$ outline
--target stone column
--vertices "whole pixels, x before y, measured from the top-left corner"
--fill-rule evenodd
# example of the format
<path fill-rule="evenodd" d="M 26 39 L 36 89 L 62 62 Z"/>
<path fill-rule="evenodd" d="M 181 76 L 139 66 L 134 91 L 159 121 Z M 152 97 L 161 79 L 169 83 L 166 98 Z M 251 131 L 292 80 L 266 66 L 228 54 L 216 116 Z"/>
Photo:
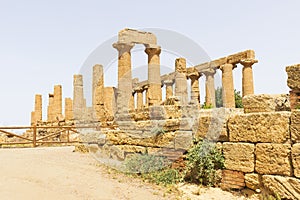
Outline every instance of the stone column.
<path fill-rule="evenodd" d="M 95 119 L 102 122 L 103 121 L 105 121 L 106 116 L 105 116 L 104 97 L 104 79 L 103 66 L 98 64 L 93 67 L 93 81 L 92 100 L 93 114 Z"/>
<path fill-rule="evenodd" d="M 130 110 L 134 111 L 135 109 L 135 99 L 134 98 L 135 92 L 133 92 L 131 93 L 130 102 Z"/>
<path fill-rule="evenodd" d="M 208 107 L 210 105 L 215 108 L 216 106 L 215 91 L 214 76 L 216 72 L 213 68 L 212 70 L 205 72 L 204 73 L 206 78 L 205 87 L 206 91 L 205 102 Z"/>
<path fill-rule="evenodd" d="M 86 108 L 85 107 L 85 102 L 83 90 L 83 76 L 81 75 L 74 75 L 73 86 L 73 107 L 74 119 L 79 120 L 77 119 L 82 119 L 84 112 Z"/>
<path fill-rule="evenodd" d="M 235 103 L 234 90 L 233 75 L 232 71 L 235 66 L 231 64 L 223 64 L 225 65 L 221 65 L 220 68 L 222 71 L 222 92 L 223 106 L 226 108 L 235 108 Z"/>
<path fill-rule="evenodd" d="M 61 119 L 62 117 L 62 86 L 60 85 L 55 85 L 54 88 L 54 94 L 53 103 L 54 109 L 53 107 L 54 113 L 54 119 Z"/>
<path fill-rule="evenodd" d="M 164 83 L 166 86 L 166 99 L 171 98 L 169 97 L 173 96 L 173 88 L 174 80 L 165 80 Z"/>
<path fill-rule="evenodd" d="M 143 109 L 143 92 L 144 90 L 143 89 L 139 87 L 140 88 L 136 88 L 135 90 L 137 94 L 137 108 L 138 110 Z"/>
<path fill-rule="evenodd" d="M 36 122 L 42 122 L 42 95 L 38 94 L 36 94 L 35 97 L 35 110 L 34 108 L 35 118 Z"/>
<path fill-rule="evenodd" d="M 49 101 L 47 109 L 47 121 L 50 122 L 54 121 L 55 120 L 54 109 L 54 96 L 53 94 L 49 94 L 49 99 L 48 99 Z"/>
<path fill-rule="evenodd" d="M 33 110 L 31 113 L 31 125 L 35 125 L 37 123 L 36 118 L 35 112 Z"/>
<path fill-rule="evenodd" d="M 250 94 L 254 94 L 253 74 L 252 70 L 252 66 L 253 64 L 259 62 L 256 60 L 251 59 L 247 59 L 245 60 L 241 60 L 241 62 L 239 62 L 243 65 L 242 74 L 242 95 L 243 97 Z"/>
<path fill-rule="evenodd" d="M 145 92 L 145 106 L 148 107 L 149 107 L 149 91 L 148 93 L 149 86 L 147 85 L 143 87 L 143 88 Z"/>
<path fill-rule="evenodd" d="M 73 112 L 73 102 L 71 98 L 65 98 L 65 120 L 68 121 L 72 120 L 74 119 Z"/>
<path fill-rule="evenodd" d="M 112 121 L 114 118 L 116 111 L 116 88 L 112 87 L 105 87 L 104 90 L 104 104 L 106 112 L 107 120 L 108 121 Z"/>
<path fill-rule="evenodd" d="M 157 47 L 148 47 L 144 50 L 148 55 L 148 81 L 149 85 L 148 94 L 148 102 L 150 106 L 155 105 L 160 105 L 160 104 L 162 100 L 161 88 L 160 69 L 160 57 L 161 49 L 158 45 Z"/>
<path fill-rule="evenodd" d="M 199 79 L 201 76 L 202 75 L 197 72 L 193 72 L 192 74 L 189 74 L 189 78 L 191 79 L 191 103 L 194 104 L 199 105 L 200 103 L 200 96 L 199 83 Z"/>
<path fill-rule="evenodd" d="M 130 100 L 132 95 L 132 83 L 131 62 L 131 53 L 130 51 L 134 45 L 133 44 L 119 43 L 114 43 L 112 46 L 118 50 L 118 81 L 117 102 L 117 112 L 120 113 L 124 113 L 122 114 L 128 113 L 130 104 Z"/>
<path fill-rule="evenodd" d="M 188 100 L 187 86 L 186 69 L 186 60 L 183 58 L 177 58 L 175 61 L 175 69 L 176 73 L 175 78 L 175 96 L 179 97 L 181 105 L 186 105 Z"/>

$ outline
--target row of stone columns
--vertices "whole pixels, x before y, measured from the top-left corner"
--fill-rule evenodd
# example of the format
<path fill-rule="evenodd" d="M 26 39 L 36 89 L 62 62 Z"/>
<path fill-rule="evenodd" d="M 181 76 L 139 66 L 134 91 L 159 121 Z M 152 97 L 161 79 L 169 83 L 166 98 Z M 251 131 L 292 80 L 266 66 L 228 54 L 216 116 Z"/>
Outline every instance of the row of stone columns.
<path fill-rule="evenodd" d="M 233 70 L 236 66 L 237 65 L 229 64 L 225 64 L 220 66 L 220 68 L 222 72 L 222 84 L 223 106 L 227 108 L 234 108 L 235 106 L 234 88 L 233 75 Z M 248 60 L 243 60 L 239 63 L 243 65 L 242 74 L 242 96 L 245 96 L 250 94 L 254 94 L 253 74 L 252 69 L 252 65 L 257 62 L 257 60 L 251 59 L 246 59 Z"/>
<path fill-rule="evenodd" d="M 175 62 L 175 72 L 176 70 L 175 80 L 166 80 L 162 83 L 166 85 L 166 99 L 170 98 L 173 94 L 173 85 L 175 82 L 175 94 L 173 95 L 180 97 L 180 100 L 183 105 L 187 104 L 187 78 L 191 79 L 191 104 L 200 104 L 199 78 L 203 75 L 197 71 L 190 73 L 186 78 L 186 61 L 182 58 L 178 58 Z M 234 108 L 235 106 L 234 88 L 233 75 L 233 69 L 237 66 L 232 64 L 225 64 L 218 67 L 222 72 L 222 92 L 223 106 L 229 108 Z M 250 59 L 246 60 L 242 60 L 240 63 L 243 65 L 242 76 L 242 92 L 243 96 L 248 95 L 254 93 L 252 65 L 257 62 L 257 60 Z M 213 69 L 210 69 L 203 72 L 206 78 L 205 85 L 206 92 L 205 101 L 206 105 L 216 106 L 215 97 L 215 93 L 214 76 L 217 70 Z M 143 108 L 143 91 L 146 89 L 139 88 L 134 91 L 137 93 L 137 109 Z M 161 86 L 156 90 L 161 91 Z"/>
<path fill-rule="evenodd" d="M 120 113 L 125 113 L 129 110 L 134 108 L 134 101 L 133 94 L 134 92 L 132 83 L 131 62 L 131 50 L 134 45 L 135 44 L 119 43 L 120 42 L 112 44 L 114 45 L 112 46 L 118 50 L 118 80 L 117 103 L 117 111 Z M 146 100 L 146 104 L 150 106 L 155 105 L 159 105 L 162 99 L 161 89 L 160 68 L 160 59 L 161 47 L 154 45 L 146 45 L 145 51 L 148 56 L 148 88 L 142 88 L 147 90 Z M 142 102 L 141 98 L 142 96 L 141 92 L 141 88 L 138 92 L 139 99 L 138 102 L 139 102 L 137 107 L 142 107 Z"/>

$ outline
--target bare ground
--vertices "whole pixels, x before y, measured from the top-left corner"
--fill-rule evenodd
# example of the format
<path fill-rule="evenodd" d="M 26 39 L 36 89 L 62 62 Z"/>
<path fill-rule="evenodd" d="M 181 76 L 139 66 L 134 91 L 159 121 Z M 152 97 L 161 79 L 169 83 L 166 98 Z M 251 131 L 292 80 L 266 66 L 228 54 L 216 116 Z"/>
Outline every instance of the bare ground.
<path fill-rule="evenodd" d="M 126 199 L 140 200 L 175 199 L 175 195 L 166 194 L 166 189 L 143 182 L 141 180 L 128 177 L 114 172 L 112 173 L 108 170 L 100 166 L 97 161 L 88 154 L 84 154 L 73 152 L 74 147 L 46 147 L 44 148 L 4 149 L 0 149 L 0 199 L 3 200 L 28 200 L 42 199 L 44 200 L 57 199 L 62 200 L 66 199 L 79 200 L 103 200 Z M 177 199 L 245 199 L 241 197 L 234 196 L 230 193 L 212 189 L 201 190 L 200 195 L 195 196 L 185 194 Z M 187 191 L 186 186 L 181 186 L 182 190 Z"/>

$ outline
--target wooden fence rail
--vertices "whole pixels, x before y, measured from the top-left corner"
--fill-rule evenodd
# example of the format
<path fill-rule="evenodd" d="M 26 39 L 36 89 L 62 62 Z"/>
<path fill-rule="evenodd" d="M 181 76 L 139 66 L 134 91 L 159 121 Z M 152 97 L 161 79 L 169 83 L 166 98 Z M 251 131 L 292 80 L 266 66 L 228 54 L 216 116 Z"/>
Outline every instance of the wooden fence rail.
<path fill-rule="evenodd" d="M 0 133 L 3 133 L 9 137 L 14 137 L 19 139 L 19 141 L 5 142 L 0 142 L 0 146 L 5 145 L 29 144 L 31 143 L 33 147 L 37 147 L 40 144 L 59 144 L 66 143 L 64 144 L 73 143 L 77 143 L 81 141 L 74 141 L 70 140 L 70 134 L 73 133 L 79 133 L 78 129 L 96 129 L 99 127 L 93 126 L 8 126 L 6 127 L 0 127 Z M 32 130 L 32 137 L 28 137 L 7 131 L 8 130 Z M 39 136 L 38 131 L 40 129 L 54 129 L 54 133 L 51 133 L 47 135 L 41 136 Z M 57 138 L 61 137 L 63 133 L 66 133 L 67 139 L 62 141 L 60 140 L 58 141 L 52 139 Z"/>

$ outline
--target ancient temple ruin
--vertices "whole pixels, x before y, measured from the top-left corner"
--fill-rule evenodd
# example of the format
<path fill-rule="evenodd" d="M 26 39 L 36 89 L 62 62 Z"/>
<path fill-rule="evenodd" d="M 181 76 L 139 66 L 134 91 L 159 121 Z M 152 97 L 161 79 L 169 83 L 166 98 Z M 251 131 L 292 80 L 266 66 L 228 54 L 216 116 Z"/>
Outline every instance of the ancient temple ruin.
<path fill-rule="evenodd" d="M 118 51 L 118 81 L 117 88 L 104 85 L 104 78 L 110 78 L 104 75 L 104 67 L 100 64 L 93 65 L 92 96 L 92 105 L 88 108 L 84 94 L 84 77 L 80 74 L 74 75 L 73 88 L 73 98 L 65 98 L 64 115 L 62 111 L 62 87 L 58 85 L 54 86 L 54 92 L 49 94 L 49 101 L 47 119 L 42 120 L 42 95 L 36 94 L 34 110 L 31 114 L 31 125 L 38 125 L 45 124 L 90 125 L 96 125 L 97 129 L 82 135 L 81 142 L 85 143 L 90 150 L 111 159 L 122 161 L 134 153 L 146 153 L 156 155 L 162 155 L 173 161 L 183 158 L 184 153 L 193 146 L 194 141 L 205 140 L 217 143 L 224 156 L 226 169 L 222 171 L 221 188 L 226 189 L 242 189 L 246 187 L 256 192 L 266 191 L 271 194 L 276 194 L 285 199 L 300 199 L 299 189 L 300 183 L 300 64 L 286 67 L 288 78 L 287 83 L 290 89 L 290 94 L 271 95 L 267 94 L 254 94 L 254 88 L 252 67 L 256 62 L 254 50 L 248 50 L 196 65 L 187 67 L 187 62 L 185 58 L 177 58 L 174 62 L 174 72 L 167 74 L 160 74 L 160 57 L 161 49 L 154 34 L 130 29 L 125 29 L 119 32 L 118 41 L 111 45 Z M 143 44 L 148 58 L 148 78 L 143 82 L 132 76 L 131 51 L 136 44 Z M 242 83 L 243 109 L 235 108 L 234 86 L 233 71 L 237 67 L 242 67 Z M 222 92 L 223 108 L 216 108 L 215 87 L 215 77 L 218 70 L 222 73 Z M 205 99 L 200 97 L 200 78 L 205 78 Z M 203 105 L 213 109 L 203 109 Z"/>
<path fill-rule="evenodd" d="M 100 63 L 93 66 L 92 94 L 92 107 L 87 107 L 83 89 L 84 77 L 80 74 L 74 75 L 73 90 L 73 99 L 65 98 L 65 113 L 63 117 L 62 112 L 62 87 L 58 85 L 54 87 L 54 93 L 49 95 L 49 101 L 47 117 L 45 121 L 52 122 L 60 120 L 77 120 L 99 122 L 104 124 L 109 121 L 120 120 L 128 120 L 130 118 L 136 121 L 138 118 L 148 119 L 151 113 L 141 117 L 141 113 L 153 111 L 154 112 L 152 108 L 163 109 L 162 106 L 175 99 L 180 106 L 195 105 L 197 109 L 201 109 L 200 104 L 205 104 L 212 107 L 216 107 L 215 96 L 215 82 L 214 77 L 217 70 L 221 70 L 222 74 L 223 104 L 225 108 L 235 108 L 233 71 L 239 64 L 243 66 L 242 73 L 242 96 L 254 94 L 254 90 L 252 66 L 256 63 L 255 54 L 253 50 L 248 50 L 190 67 L 186 67 L 186 58 L 178 58 L 174 61 L 175 65 L 175 71 L 171 73 L 161 75 L 160 70 L 160 58 L 161 48 L 157 43 L 157 38 L 153 33 L 145 32 L 129 29 L 124 29 L 119 32 L 118 39 L 112 46 L 118 51 L 118 81 L 117 88 L 104 86 L 104 78 L 103 67 Z M 132 77 L 131 55 L 131 51 L 135 44 L 141 44 L 145 46 L 145 52 L 148 57 L 148 80 L 140 82 L 137 78 Z M 35 111 L 32 112 L 32 123 L 41 122 L 41 97 L 37 95 L 35 105 Z M 200 102 L 199 79 L 205 77 L 205 102 Z M 162 89 L 165 85 L 166 90 L 165 99 L 162 99 Z M 191 91 L 188 93 L 188 79 L 190 79 L 191 87 Z"/>

